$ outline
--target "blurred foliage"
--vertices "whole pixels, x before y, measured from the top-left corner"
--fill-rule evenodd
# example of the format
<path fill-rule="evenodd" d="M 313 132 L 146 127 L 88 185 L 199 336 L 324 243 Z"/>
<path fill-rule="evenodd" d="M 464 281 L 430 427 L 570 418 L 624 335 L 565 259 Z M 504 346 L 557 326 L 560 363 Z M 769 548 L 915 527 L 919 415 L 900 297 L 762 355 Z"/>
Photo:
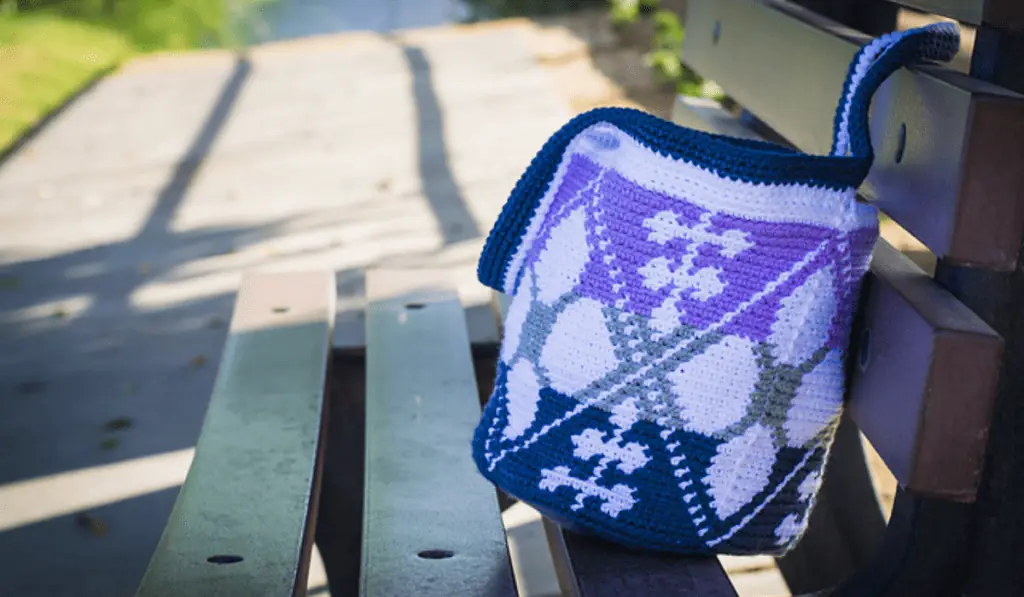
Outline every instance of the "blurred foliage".
<path fill-rule="evenodd" d="M 162 50 L 177 50 L 213 46 L 234 46 L 241 42 L 235 26 L 245 12 L 272 0 L 0 0 L 0 150 L 4 149 L 28 128 L 97 76 L 114 68 L 135 53 Z"/>
<path fill-rule="evenodd" d="M 613 23 L 619 27 L 626 27 L 638 24 L 643 20 L 649 19 L 653 24 L 653 34 L 650 51 L 647 55 L 647 62 L 659 77 L 664 81 L 674 85 L 678 93 L 690 96 L 711 97 L 720 100 L 724 98 L 718 86 L 705 81 L 696 73 L 684 65 L 681 60 L 684 35 L 684 28 L 677 14 L 670 10 L 660 9 L 660 0 L 608 0 L 610 4 L 610 13 Z"/>
<path fill-rule="evenodd" d="M 0 0 L 5 5 L 8 15 L 25 16 L 44 14 L 105 27 L 120 32 L 139 51 L 191 49 L 196 47 L 233 45 L 238 42 L 233 26 L 242 13 L 256 5 L 269 3 L 274 0 Z"/>
<path fill-rule="evenodd" d="M 648 14 L 658 8 L 658 0 L 610 0 L 611 7 L 610 14 L 613 23 L 617 25 L 627 25 L 637 22 L 642 14 Z"/>
<path fill-rule="evenodd" d="M 45 14 L 35 15 L 13 15 L 9 13 L 0 16 L 0 149 L 6 147 L 25 130 L 59 105 L 98 74 L 113 68 L 122 60 L 133 52 L 132 46 L 124 36 L 108 28 Z"/>

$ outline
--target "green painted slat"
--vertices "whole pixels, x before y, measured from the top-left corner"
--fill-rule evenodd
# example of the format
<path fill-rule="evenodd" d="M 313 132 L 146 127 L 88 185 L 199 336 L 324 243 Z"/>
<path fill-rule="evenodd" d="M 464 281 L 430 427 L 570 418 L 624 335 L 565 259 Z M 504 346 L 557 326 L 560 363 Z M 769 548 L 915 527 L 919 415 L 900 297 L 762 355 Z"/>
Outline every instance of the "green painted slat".
<path fill-rule="evenodd" d="M 445 272 L 379 270 L 367 272 L 367 322 L 366 476 L 361 594 L 368 597 L 418 596 L 507 597 L 515 595 L 511 566 L 494 487 L 479 475 L 471 458 L 470 439 L 481 414 L 463 308 L 453 290 L 443 282 Z"/>
<path fill-rule="evenodd" d="M 1018 167 L 1024 157 L 1024 97 L 943 67 L 923 66 L 895 73 L 874 98 L 870 125 L 877 160 L 861 192 L 936 253 L 956 262 L 1001 269 L 1013 269 L 1024 230 L 1024 211 L 1017 208 L 1017 197 L 1024 182 L 1024 171 Z M 868 38 L 784 0 L 689 0 L 687 10 L 683 60 L 703 76 L 719 83 L 732 98 L 800 149 L 817 155 L 829 152 L 835 109 L 850 60 Z"/>
<path fill-rule="evenodd" d="M 332 272 L 253 274 L 242 281 L 226 346 L 192 464 L 167 526 L 138 591 L 137 597 L 281 597 L 304 594 L 318 488 L 325 385 L 334 313 L 335 281 Z"/>

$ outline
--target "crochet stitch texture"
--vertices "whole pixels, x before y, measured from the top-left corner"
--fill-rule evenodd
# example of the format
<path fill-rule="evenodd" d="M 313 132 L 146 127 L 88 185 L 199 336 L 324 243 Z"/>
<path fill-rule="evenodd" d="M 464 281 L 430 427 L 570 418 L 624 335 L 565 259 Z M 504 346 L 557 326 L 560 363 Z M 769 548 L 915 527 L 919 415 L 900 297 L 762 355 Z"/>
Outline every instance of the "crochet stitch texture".
<path fill-rule="evenodd" d="M 566 526 L 630 546 L 695 554 L 783 553 L 802 535 L 843 404 L 845 351 L 860 287 L 878 234 L 876 209 L 854 197 L 873 160 L 866 125 L 871 96 L 888 75 L 914 59 L 951 59 L 960 46 L 957 27 L 944 23 L 882 37 L 865 46 L 854 59 L 838 106 L 832 156 L 811 156 L 779 146 L 692 131 L 635 110 L 605 107 L 578 116 L 553 135 L 516 185 L 489 237 L 478 266 L 481 282 L 512 295 L 494 390 L 473 439 L 473 455 L 482 474 L 498 486 Z"/>

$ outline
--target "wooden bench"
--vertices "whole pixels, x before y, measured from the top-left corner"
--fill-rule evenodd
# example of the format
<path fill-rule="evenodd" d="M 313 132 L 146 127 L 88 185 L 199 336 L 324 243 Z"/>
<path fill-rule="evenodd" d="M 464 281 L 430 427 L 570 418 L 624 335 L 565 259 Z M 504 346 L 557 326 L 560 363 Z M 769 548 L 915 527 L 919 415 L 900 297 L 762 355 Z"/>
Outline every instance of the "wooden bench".
<path fill-rule="evenodd" d="M 367 274 L 366 350 L 331 350 L 334 287 L 331 273 L 262 274 L 248 277 L 240 290 L 224 356 L 192 467 L 137 596 L 146 597 L 177 595 L 304 595 L 315 519 L 321 519 L 316 532 L 334 595 L 465 595 L 493 597 L 517 595 L 495 489 L 474 470 L 468 442 L 480 415 L 480 398 L 463 308 L 441 271 L 372 271 Z M 632 551 L 550 529 L 560 579 L 568 595 L 676 594 L 734 595 L 716 560 L 678 558 Z M 476 347 L 485 360 L 496 357 L 496 346 Z"/>
<path fill-rule="evenodd" d="M 1011 595 L 1024 558 L 1020 529 L 1024 499 L 1024 466 L 1015 429 L 1024 426 L 1022 348 L 1024 328 L 1024 281 L 1019 256 L 1024 229 L 1024 159 L 1024 83 L 1021 35 L 1024 13 L 1015 0 L 986 0 L 975 9 L 939 0 L 905 0 L 904 5 L 939 12 L 978 26 L 970 75 L 933 65 L 900 72 L 880 91 L 873 109 L 873 135 L 879 158 L 863 193 L 939 257 L 934 278 L 883 240 L 878 243 L 854 335 L 847 411 L 832 450 L 821 493 L 804 541 L 777 563 L 794 594 L 871 595 Z M 252 275 L 243 284 L 195 460 L 137 595 L 144 597 L 175 595 L 303 596 L 314 533 L 335 595 L 509 596 L 518 594 L 499 510 L 509 503 L 473 469 L 468 442 L 493 378 L 496 344 L 470 345 L 463 308 L 442 272 L 370 271 L 368 275 L 365 348 L 331 348 L 335 280 L 331 272 Z M 680 98 L 673 118 L 684 125 L 738 136 L 763 137 L 818 153 L 827 151 L 834 107 L 847 64 L 866 36 L 828 16 L 874 34 L 895 28 L 896 5 L 878 0 L 791 3 L 778 0 L 688 0 L 684 60 L 700 74 L 721 84 L 737 106 L 728 110 L 708 100 Z M 547 525 L 545 529 L 562 593 L 574 596 L 728 596 L 736 594 L 717 560 L 635 552 Z M 888 524 L 875 496 L 860 434 L 870 441 L 901 485 Z M 498 294 L 494 301 L 497 322 L 502 322 L 506 299 Z"/>

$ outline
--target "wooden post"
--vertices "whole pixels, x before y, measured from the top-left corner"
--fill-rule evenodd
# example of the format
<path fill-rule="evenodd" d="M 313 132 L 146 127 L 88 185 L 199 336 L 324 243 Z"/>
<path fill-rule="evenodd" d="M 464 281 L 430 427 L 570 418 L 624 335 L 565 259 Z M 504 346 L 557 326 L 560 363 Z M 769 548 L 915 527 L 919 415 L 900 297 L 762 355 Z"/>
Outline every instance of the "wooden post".
<path fill-rule="evenodd" d="M 1024 567 L 1024 533 L 1019 532 L 1024 524 L 1024 434 L 1019 430 L 1024 429 L 1024 269 L 1024 246 L 1015 269 L 1007 273 L 957 265 L 939 260 L 935 278 L 1004 337 L 1005 345 L 999 391 L 991 424 L 987 457 L 978 499 L 973 511 L 973 540 L 961 551 L 969 578 L 960 596 L 1010 594 L 1019 589 L 1020 570 Z M 984 24 L 978 27 L 971 65 L 971 75 L 1024 94 L 1024 32 L 1001 29 Z M 996 188 L 989 189 L 994 201 L 998 196 L 1013 197 L 1024 210 L 1024 188 Z M 1008 135 L 1004 142 L 1009 146 L 1021 143 L 1021 139 Z"/>

